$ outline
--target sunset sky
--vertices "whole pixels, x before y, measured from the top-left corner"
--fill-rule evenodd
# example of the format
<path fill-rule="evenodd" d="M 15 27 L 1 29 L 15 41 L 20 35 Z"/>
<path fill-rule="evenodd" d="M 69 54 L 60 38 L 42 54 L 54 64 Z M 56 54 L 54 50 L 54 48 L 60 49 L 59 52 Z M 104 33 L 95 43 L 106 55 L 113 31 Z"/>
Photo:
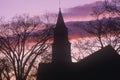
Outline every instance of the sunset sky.
<path fill-rule="evenodd" d="M 59 4 L 59 0 L 0 0 L 0 11 L 1 9 L 0 13 L 0 17 L 4 17 L 8 19 L 9 19 L 14 16 L 17 15 L 21 15 L 25 13 L 30 15 L 32 16 L 37 15 L 41 15 L 46 13 L 47 12 L 52 13 L 56 13 L 58 12 Z M 70 12 L 69 11 L 69 9 L 79 6 L 82 6 L 80 7 L 84 6 L 84 8 L 86 4 L 91 4 L 97 1 L 104 1 L 102 0 L 61 0 L 61 5 L 62 11 L 67 13 L 66 11 Z"/>

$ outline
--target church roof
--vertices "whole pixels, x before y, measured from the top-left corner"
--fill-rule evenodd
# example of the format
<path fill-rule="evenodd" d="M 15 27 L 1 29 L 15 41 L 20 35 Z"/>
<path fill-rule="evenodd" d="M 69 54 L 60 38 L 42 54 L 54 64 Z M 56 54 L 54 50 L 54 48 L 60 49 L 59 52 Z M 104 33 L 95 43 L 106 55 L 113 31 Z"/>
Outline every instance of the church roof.
<path fill-rule="evenodd" d="M 115 48 L 111 48 L 113 47 L 109 45 L 100 50 L 92 54 L 80 61 L 78 63 L 83 65 L 83 64 L 87 66 L 89 65 L 90 68 L 90 65 L 94 66 L 92 65 L 96 65 L 100 64 L 98 65 L 103 64 L 109 64 L 109 61 L 112 65 L 112 61 L 114 63 L 120 61 L 120 55 L 113 49 Z"/>

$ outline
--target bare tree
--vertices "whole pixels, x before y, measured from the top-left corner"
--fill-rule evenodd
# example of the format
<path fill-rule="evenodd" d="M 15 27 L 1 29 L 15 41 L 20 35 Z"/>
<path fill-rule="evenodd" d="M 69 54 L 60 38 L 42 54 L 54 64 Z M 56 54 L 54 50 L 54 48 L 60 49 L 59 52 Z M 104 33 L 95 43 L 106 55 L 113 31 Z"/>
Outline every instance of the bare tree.
<path fill-rule="evenodd" d="M 95 21 L 91 21 L 89 22 L 87 27 L 84 30 L 96 37 L 99 43 L 100 43 L 100 47 L 102 48 L 107 45 L 109 44 L 112 45 L 119 53 L 120 47 L 119 48 L 120 44 L 120 41 L 119 43 L 120 37 L 120 23 L 119 25 L 120 21 L 119 15 L 120 11 L 119 13 L 120 10 L 115 1 L 115 0 L 110 2 L 106 0 L 105 1 L 101 7 L 99 6 L 94 7 L 93 10 L 93 15 L 92 13 L 93 17 L 94 15 Z"/>
<path fill-rule="evenodd" d="M 92 14 L 91 15 L 93 16 L 94 20 L 86 22 L 86 24 L 82 24 L 77 26 L 82 26 L 81 28 L 88 33 L 89 37 L 87 39 L 86 37 L 81 39 L 74 42 L 72 48 L 73 46 L 74 50 L 72 50 L 72 59 L 73 57 L 74 61 L 78 61 L 82 59 L 88 55 L 92 53 L 93 53 L 99 49 L 103 48 L 107 45 L 111 45 L 117 52 L 120 52 L 120 9 L 119 5 L 120 1 L 118 0 L 111 0 L 110 2 L 107 0 L 105 0 L 101 6 L 99 5 L 93 8 Z"/>
<path fill-rule="evenodd" d="M 9 78 L 13 76 L 12 72 L 11 74 L 9 73 L 12 71 L 12 67 L 10 63 L 7 59 L 8 58 L 3 57 L 5 58 L 1 58 L 0 61 L 0 80 L 9 80 L 11 79 Z"/>
<path fill-rule="evenodd" d="M 72 55 L 72 60 L 75 62 L 77 62 L 81 60 L 94 52 L 99 49 L 98 45 L 96 40 L 88 38 L 81 38 L 83 39 L 76 40 L 73 42 L 72 43 L 72 48 L 71 52 L 72 50 L 72 54 L 71 57 Z"/>
<path fill-rule="evenodd" d="M 34 17 L 29 17 L 28 15 L 24 15 L 22 16 L 18 16 L 12 19 L 14 20 L 9 23 L 5 24 L 4 23 L 0 25 L 1 28 L 0 33 L 0 52 L 6 56 L 9 61 L 12 65 L 13 69 L 13 72 L 15 76 L 15 79 L 20 80 L 26 80 L 32 68 L 34 63 L 39 55 L 45 52 L 45 50 L 49 47 L 49 43 L 47 43 L 49 39 L 51 36 L 51 28 L 47 26 L 44 26 L 44 25 L 38 16 Z M 31 46 L 28 46 L 29 45 Z"/>

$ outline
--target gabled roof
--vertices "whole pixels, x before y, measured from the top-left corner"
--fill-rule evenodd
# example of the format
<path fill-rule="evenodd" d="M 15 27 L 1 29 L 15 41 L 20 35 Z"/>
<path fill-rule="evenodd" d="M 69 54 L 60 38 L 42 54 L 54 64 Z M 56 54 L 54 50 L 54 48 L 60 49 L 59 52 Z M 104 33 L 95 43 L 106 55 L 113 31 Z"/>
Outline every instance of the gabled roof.
<path fill-rule="evenodd" d="M 120 55 L 112 48 L 113 47 L 109 45 L 100 50 L 90 55 L 77 63 L 84 66 L 86 66 L 90 65 L 89 66 L 91 65 L 92 66 L 100 64 L 98 65 L 102 64 L 106 64 L 105 65 L 107 64 L 111 64 L 117 62 L 119 62 L 120 58 Z"/>

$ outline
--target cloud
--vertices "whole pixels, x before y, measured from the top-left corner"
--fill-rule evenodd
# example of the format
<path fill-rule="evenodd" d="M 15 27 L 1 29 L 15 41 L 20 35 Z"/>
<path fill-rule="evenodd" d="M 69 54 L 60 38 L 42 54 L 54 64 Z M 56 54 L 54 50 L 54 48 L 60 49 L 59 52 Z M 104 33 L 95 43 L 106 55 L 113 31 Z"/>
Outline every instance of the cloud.
<path fill-rule="evenodd" d="M 89 22 L 87 21 L 72 21 L 70 22 L 66 22 L 66 27 L 68 28 L 69 38 L 70 39 L 76 39 L 86 37 L 90 37 L 91 35 L 84 30 L 84 27 L 88 25 L 85 25 Z"/>
<path fill-rule="evenodd" d="M 91 15 L 92 13 L 93 7 L 99 6 L 100 8 L 103 4 L 103 1 L 99 1 L 92 3 L 80 6 L 78 6 L 66 9 L 66 11 L 65 9 L 63 14 L 66 21 L 72 21 L 70 20 L 79 21 L 77 20 L 81 21 L 90 20 L 91 19 Z"/>
<path fill-rule="evenodd" d="M 78 6 L 66 9 L 67 10 L 62 10 L 63 17 L 66 22 L 66 26 L 68 27 L 69 31 L 69 38 L 71 39 L 75 39 L 85 37 L 91 37 L 91 35 L 87 33 L 87 32 L 83 30 L 83 25 L 84 25 L 88 22 L 86 21 L 93 20 L 91 18 L 93 17 L 91 16 L 93 7 L 99 6 L 100 8 L 103 4 L 103 1 L 98 1 L 96 2 L 80 6 Z M 58 14 L 54 13 L 50 14 L 49 15 L 53 17 L 53 16 L 57 15 L 58 17 Z"/>

